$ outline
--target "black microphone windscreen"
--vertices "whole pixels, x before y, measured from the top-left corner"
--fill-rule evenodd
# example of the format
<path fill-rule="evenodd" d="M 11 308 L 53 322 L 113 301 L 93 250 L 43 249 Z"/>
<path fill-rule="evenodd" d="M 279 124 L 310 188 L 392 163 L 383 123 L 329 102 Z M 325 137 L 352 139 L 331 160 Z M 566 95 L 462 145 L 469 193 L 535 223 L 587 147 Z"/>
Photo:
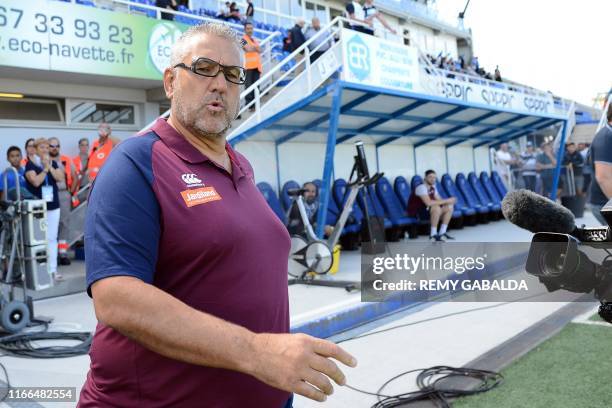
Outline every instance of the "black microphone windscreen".
<path fill-rule="evenodd" d="M 528 230 L 534 233 L 539 232 L 552 232 L 570 234 L 575 228 L 575 219 L 571 211 L 547 198 L 528 190 L 521 189 L 516 191 L 508 193 L 502 201 L 502 213 L 507 220 L 521 228 Z"/>

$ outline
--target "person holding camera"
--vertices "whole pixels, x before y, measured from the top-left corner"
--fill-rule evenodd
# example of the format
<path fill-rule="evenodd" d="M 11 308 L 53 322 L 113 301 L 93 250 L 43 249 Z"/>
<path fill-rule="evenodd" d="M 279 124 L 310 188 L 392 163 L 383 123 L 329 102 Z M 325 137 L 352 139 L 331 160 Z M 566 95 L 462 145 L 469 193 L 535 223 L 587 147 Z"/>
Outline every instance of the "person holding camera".
<path fill-rule="evenodd" d="M 61 280 L 62 276 L 57 271 L 58 243 L 57 241 L 58 235 L 60 215 L 60 209 L 58 187 L 57 183 L 64 182 L 65 178 L 64 172 L 59 167 L 57 163 L 49 156 L 49 141 L 44 138 L 40 138 L 34 141 L 36 151 L 36 155 L 31 158 L 27 163 L 25 169 L 26 187 L 35 197 L 46 201 L 47 209 L 47 225 L 48 257 L 49 271 L 56 280 Z"/>
<path fill-rule="evenodd" d="M 612 197 L 612 103 L 610 103 L 607 112 L 607 123 L 602 129 L 598 131 L 593 140 L 590 149 L 590 156 L 592 164 L 592 172 L 594 180 L 591 183 L 590 198 L 591 210 L 596 219 L 603 225 L 607 225 L 601 213 L 601 209 Z"/>

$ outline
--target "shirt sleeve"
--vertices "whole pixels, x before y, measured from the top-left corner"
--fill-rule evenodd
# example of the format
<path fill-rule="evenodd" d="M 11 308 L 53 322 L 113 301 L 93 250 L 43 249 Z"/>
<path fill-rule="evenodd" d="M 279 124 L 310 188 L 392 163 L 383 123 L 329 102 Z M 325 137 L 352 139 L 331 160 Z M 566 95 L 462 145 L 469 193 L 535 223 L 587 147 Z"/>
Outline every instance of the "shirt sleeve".
<path fill-rule="evenodd" d="M 85 230 L 85 249 L 87 292 L 91 296 L 91 285 L 98 280 L 113 276 L 131 276 L 152 284 L 157 260 L 157 251 L 160 235 L 160 214 L 159 204 L 153 190 L 153 175 L 151 161 L 153 142 L 149 136 L 141 136 L 126 140 L 113 150 L 96 179 L 89 197 Z"/>
<path fill-rule="evenodd" d="M 612 165 L 612 131 L 607 133 L 603 133 L 600 137 L 595 137 L 592 144 L 592 159 L 593 163 L 598 162 Z M 606 131 L 605 127 L 602 131 Z"/>
<path fill-rule="evenodd" d="M 420 184 L 420 185 L 416 187 L 415 192 L 416 195 L 419 196 L 428 195 L 427 189 L 424 184 Z"/>

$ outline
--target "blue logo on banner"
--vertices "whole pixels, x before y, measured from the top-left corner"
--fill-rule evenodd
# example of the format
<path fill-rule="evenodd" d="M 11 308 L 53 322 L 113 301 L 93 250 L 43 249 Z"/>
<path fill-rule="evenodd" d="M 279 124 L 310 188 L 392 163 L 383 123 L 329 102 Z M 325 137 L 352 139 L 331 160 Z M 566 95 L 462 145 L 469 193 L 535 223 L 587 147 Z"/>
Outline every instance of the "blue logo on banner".
<path fill-rule="evenodd" d="M 359 35 L 354 35 L 347 43 L 348 64 L 350 70 L 358 80 L 362 81 L 369 76 L 371 71 L 370 56 L 370 50 L 363 40 Z"/>

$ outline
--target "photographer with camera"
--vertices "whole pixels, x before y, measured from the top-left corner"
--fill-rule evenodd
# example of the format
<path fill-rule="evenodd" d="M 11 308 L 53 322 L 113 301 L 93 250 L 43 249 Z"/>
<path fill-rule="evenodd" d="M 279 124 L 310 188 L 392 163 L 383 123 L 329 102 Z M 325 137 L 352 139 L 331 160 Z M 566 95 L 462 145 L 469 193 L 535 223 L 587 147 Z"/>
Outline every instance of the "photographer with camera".
<path fill-rule="evenodd" d="M 612 103 L 608 105 L 607 116 L 607 123 L 595 136 L 591 145 L 590 152 L 590 156 L 593 168 L 592 172 L 595 181 L 591 183 L 590 198 L 591 209 L 594 216 L 601 224 L 606 225 L 605 220 L 601 213 L 601 209 L 612 197 Z"/>

